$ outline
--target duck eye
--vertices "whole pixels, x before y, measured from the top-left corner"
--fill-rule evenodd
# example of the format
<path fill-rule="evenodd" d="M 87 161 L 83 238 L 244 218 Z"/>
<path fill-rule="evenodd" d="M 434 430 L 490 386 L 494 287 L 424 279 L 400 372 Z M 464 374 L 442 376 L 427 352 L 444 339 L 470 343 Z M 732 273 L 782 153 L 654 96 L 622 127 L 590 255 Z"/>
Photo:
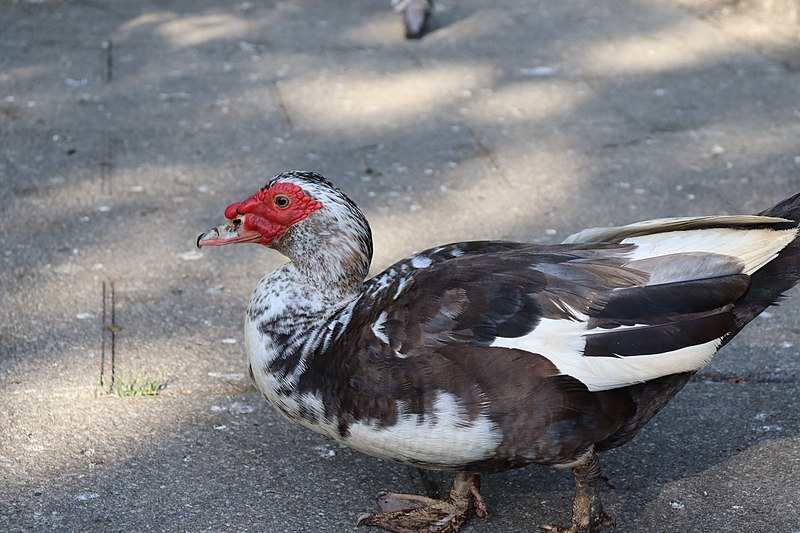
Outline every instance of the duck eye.
<path fill-rule="evenodd" d="M 274 204 L 277 208 L 282 209 L 288 208 L 291 202 L 287 196 L 283 195 L 279 195 L 274 198 Z"/>

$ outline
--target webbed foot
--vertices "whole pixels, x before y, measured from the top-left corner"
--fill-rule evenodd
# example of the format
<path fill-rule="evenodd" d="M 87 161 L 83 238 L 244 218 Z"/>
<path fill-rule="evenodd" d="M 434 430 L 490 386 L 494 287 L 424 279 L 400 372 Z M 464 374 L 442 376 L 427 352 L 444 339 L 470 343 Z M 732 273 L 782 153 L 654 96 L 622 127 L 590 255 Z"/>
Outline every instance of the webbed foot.
<path fill-rule="evenodd" d="M 472 513 L 483 518 L 489 515 L 486 506 L 479 490 L 479 478 L 478 474 L 456 473 L 448 499 L 442 500 L 408 494 L 380 493 L 377 498 L 381 513 L 363 515 L 358 519 L 357 526 L 368 525 L 381 528 L 396 533 L 457 533 Z"/>

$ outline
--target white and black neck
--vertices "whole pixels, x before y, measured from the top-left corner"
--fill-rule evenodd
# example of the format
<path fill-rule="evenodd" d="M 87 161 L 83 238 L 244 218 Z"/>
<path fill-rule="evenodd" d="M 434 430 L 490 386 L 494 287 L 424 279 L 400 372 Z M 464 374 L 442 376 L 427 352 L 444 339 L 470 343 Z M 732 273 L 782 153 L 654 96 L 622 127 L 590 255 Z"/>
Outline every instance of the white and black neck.
<path fill-rule="evenodd" d="M 368 273 L 373 251 L 371 231 L 367 220 L 355 203 L 323 177 L 313 173 L 303 172 L 285 173 L 271 181 L 267 186 L 279 181 L 290 181 L 303 188 L 306 193 L 322 204 L 322 208 L 290 228 L 272 243 L 271 247 L 289 258 L 297 272 L 306 282 L 324 295 L 325 299 L 345 303 L 360 294 L 362 284 Z"/>

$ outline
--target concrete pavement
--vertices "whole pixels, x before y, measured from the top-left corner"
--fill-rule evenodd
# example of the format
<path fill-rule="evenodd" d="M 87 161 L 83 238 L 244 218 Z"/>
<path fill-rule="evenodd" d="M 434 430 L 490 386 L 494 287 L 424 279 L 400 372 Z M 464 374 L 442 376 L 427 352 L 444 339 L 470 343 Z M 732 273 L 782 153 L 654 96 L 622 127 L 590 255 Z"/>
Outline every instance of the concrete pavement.
<path fill-rule="evenodd" d="M 795 38 L 710 2 L 643 0 L 575 2 L 438 0 L 433 32 L 419 42 L 404 42 L 400 20 L 384 2 L 285 0 L 222 4 L 208 0 L 67 2 L 7 1 L 0 10 L 0 233 L 0 529 L 7 531 L 350 531 L 360 513 L 373 510 L 377 490 L 416 492 L 448 483 L 446 475 L 423 478 L 415 471 L 360 455 L 280 419 L 264 404 L 247 380 L 240 332 L 247 299 L 258 278 L 284 259 L 251 246 L 195 252 L 195 235 L 222 221 L 224 206 L 246 197 L 278 171 L 293 168 L 321 171 L 364 207 L 376 240 L 375 272 L 413 251 L 449 241 L 494 238 L 556 243 L 578 229 L 664 216 L 760 211 L 800 189 L 800 46 Z M 800 531 L 800 295 L 796 292 L 738 336 L 632 443 L 600 459 L 614 486 L 603 498 L 622 531 Z M 573 487 L 570 475 L 541 467 L 484 477 L 483 492 L 492 516 L 470 522 L 466 532 L 523 532 L 542 522 L 568 523 Z M 163 387 L 156 397 L 104 395 L 113 375 L 117 384 L 147 377 Z"/>

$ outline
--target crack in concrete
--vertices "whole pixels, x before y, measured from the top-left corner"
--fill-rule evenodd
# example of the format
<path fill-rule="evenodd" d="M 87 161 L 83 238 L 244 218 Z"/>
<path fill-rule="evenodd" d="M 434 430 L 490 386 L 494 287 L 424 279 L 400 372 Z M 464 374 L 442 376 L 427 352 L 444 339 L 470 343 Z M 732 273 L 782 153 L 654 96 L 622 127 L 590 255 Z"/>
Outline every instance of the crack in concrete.
<path fill-rule="evenodd" d="M 115 386 L 116 374 L 116 335 L 121 329 L 116 322 L 116 299 L 115 282 L 112 278 L 102 283 L 102 331 L 100 373 L 99 384 L 102 393 L 111 392 Z"/>

